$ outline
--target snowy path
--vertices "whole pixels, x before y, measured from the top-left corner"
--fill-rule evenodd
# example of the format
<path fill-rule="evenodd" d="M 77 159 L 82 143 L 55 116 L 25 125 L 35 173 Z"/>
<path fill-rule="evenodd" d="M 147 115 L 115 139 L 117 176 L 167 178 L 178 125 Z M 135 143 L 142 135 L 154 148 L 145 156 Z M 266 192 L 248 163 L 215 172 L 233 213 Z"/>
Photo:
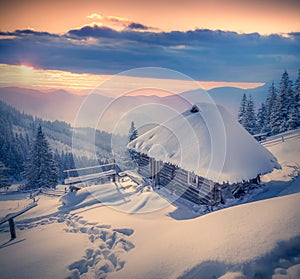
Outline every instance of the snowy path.
<path fill-rule="evenodd" d="M 77 260 L 67 265 L 67 262 L 61 264 L 66 266 L 70 273 L 67 278 L 77 278 L 87 273 L 92 274 L 96 278 L 106 278 L 107 274 L 113 272 L 118 271 L 124 267 L 124 260 L 120 260 L 120 255 L 129 251 L 134 248 L 133 243 L 127 239 L 135 232 L 131 229 L 123 228 L 114 228 L 110 225 L 100 224 L 97 222 L 88 222 L 82 219 L 84 218 L 73 212 L 68 213 L 66 209 L 55 212 L 48 215 L 38 216 L 34 214 L 28 214 L 31 218 L 22 219 L 16 222 L 16 227 L 22 239 L 22 231 L 48 230 L 49 225 L 54 225 L 58 229 L 57 225 L 63 226 L 63 230 L 69 234 L 74 234 L 79 236 L 78 241 L 85 237 L 88 241 L 90 245 L 85 245 L 86 249 L 82 249 L 82 256 Z M 9 227 L 3 224 L 0 228 L 1 243 L 0 249 L 8 248 L 12 243 L 5 241 L 4 243 L 5 236 L 8 237 Z M 11 263 L 3 261 L 3 256 L 1 259 L 0 270 L 5 274 L 3 278 L 11 278 L 12 273 L 10 270 Z M 50 201 L 46 196 L 41 199 L 42 205 Z M 50 243 L 54 246 L 61 246 L 59 239 L 57 243 Z M 19 244 L 17 240 L 15 244 L 17 248 Z M 47 247 L 44 252 L 47 253 Z"/>

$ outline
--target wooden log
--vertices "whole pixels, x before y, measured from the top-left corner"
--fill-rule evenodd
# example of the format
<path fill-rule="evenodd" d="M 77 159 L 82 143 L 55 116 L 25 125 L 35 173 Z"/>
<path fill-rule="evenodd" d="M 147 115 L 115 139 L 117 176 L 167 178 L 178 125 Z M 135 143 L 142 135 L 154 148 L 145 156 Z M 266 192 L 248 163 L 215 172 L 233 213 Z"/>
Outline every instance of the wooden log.
<path fill-rule="evenodd" d="M 13 218 L 11 218 L 8 220 L 10 229 L 11 239 L 15 239 L 16 238 L 16 234 L 14 221 Z"/>

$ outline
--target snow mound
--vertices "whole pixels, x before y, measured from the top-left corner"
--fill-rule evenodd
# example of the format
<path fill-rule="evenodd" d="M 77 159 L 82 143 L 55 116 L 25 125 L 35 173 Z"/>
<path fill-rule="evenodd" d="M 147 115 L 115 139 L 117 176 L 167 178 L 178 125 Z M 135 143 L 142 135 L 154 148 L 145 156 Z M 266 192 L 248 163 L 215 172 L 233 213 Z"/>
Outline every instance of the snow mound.
<path fill-rule="evenodd" d="M 259 143 L 242 127 L 226 109 L 219 105 L 214 105 L 206 103 L 198 103 L 193 108 L 174 118 L 158 126 L 147 132 L 128 144 L 129 148 L 153 158 L 157 160 L 173 164 L 213 181 L 221 183 L 225 181 L 232 183 L 254 178 L 259 174 L 263 174 L 271 172 L 275 168 L 280 168 L 276 158 L 265 148 Z"/>
<path fill-rule="evenodd" d="M 108 184 L 95 185 L 84 188 L 77 191 L 70 192 L 61 198 L 61 202 L 66 206 L 76 209 L 85 207 L 100 203 L 101 204 L 112 207 L 117 210 L 129 213 L 146 213 L 156 211 L 156 210 L 170 206 L 169 202 L 161 197 L 154 191 L 143 191 L 143 188 L 141 191 L 135 190 L 128 191 L 128 189 L 122 189 L 119 184 L 111 183 L 106 183 Z"/>

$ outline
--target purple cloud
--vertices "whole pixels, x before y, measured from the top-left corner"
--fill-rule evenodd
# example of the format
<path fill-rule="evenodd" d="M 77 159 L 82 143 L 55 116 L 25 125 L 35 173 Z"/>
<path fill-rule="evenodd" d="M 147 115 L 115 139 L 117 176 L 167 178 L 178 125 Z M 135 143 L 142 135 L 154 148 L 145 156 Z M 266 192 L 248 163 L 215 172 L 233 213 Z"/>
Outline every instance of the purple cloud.
<path fill-rule="evenodd" d="M 296 72 L 300 64 L 300 33 L 291 33 L 286 36 L 278 34 L 263 36 L 257 33 L 245 34 L 217 30 L 199 29 L 191 31 L 153 32 L 146 30 L 142 32 L 128 28 L 122 31 L 118 31 L 107 27 L 94 25 L 72 30 L 63 35 L 52 34 L 45 32 L 37 32 L 33 30 L 17 30 L 13 32 L 0 32 L 0 63 L 17 64 L 27 61 L 42 68 L 51 69 L 59 69 L 78 72 L 105 73 L 111 74 L 137 67 L 155 66 L 168 68 L 182 72 L 196 79 L 223 81 L 251 81 L 258 82 L 276 79 L 283 69 L 287 69 L 291 72 Z"/>
<path fill-rule="evenodd" d="M 144 25 L 140 23 L 137 23 L 133 22 L 129 24 L 128 27 L 130 29 L 142 30 L 146 30 L 150 29 L 149 27 Z"/>

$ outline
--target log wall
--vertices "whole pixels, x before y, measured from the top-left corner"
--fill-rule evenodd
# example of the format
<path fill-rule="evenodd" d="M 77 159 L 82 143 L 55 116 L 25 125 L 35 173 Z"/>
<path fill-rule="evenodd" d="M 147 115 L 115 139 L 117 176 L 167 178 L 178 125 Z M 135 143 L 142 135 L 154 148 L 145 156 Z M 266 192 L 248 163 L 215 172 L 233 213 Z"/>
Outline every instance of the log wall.
<path fill-rule="evenodd" d="M 158 162 L 147 156 L 140 153 L 139 158 L 139 173 L 145 177 L 152 178 L 153 174 L 153 169 L 158 170 L 154 177 L 157 183 L 161 186 L 166 187 L 173 192 L 182 197 L 198 204 L 209 204 L 218 202 L 219 196 L 216 194 L 217 190 L 214 183 L 202 177 L 198 177 L 198 185 L 193 185 L 189 184 L 188 177 L 188 171 L 177 167 L 168 163 Z"/>

